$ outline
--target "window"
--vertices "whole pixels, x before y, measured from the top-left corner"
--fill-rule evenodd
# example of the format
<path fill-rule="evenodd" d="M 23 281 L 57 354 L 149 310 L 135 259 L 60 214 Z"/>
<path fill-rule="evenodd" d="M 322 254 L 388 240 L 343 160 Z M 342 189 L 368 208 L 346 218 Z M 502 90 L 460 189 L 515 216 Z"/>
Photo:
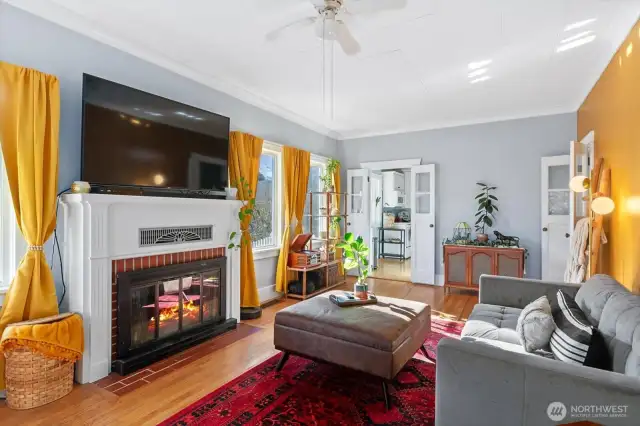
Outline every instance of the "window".
<path fill-rule="evenodd" d="M 320 227 L 323 222 L 321 218 L 317 217 L 320 213 L 320 208 L 325 207 L 326 198 L 317 194 L 309 194 L 306 201 L 303 222 L 303 232 L 309 233 L 313 230 L 314 236 L 318 237 L 321 231 Z M 317 158 L 312 157 L 308 185 L 308 192 L 319 192 L 323 190 L 323 186 L 320 178 L 324 171 L 326 166 L 326 162 Z M 313 218 L 309 216 L 310 214 L 314 216 Z M 310 228 L 313 224 L 313 229 Z M 311 207 L 313 210 L 309 211 Z"/>
<path fill-rule="evenodd" d="M 279 175 L 281 154 L 279 147 L 265 142 L 260 161 L 258 180 L 255 197 L 256 201 L 253 217 L 249 230 L 253 241 L 253 246 L 254 250 L 259 250 L 279 247 L 280 243 L 280 207 L 282 203 L 280 196 L 281 192 Z"/>
<path fill-rule="evenodd" d="M 1 217 L 0 222 L 0 305 L 2 304 L 3 296 L 8 288 L 17 268 L 20 258 L 16 259 L 16 254 L 21 246 L 22 238 L 17 238 L 19 231 L 17 227 L 16 220 L 11 198 L 7 177 L 4 168 L 4 162 L 0 151 L 0 213 Z"/>

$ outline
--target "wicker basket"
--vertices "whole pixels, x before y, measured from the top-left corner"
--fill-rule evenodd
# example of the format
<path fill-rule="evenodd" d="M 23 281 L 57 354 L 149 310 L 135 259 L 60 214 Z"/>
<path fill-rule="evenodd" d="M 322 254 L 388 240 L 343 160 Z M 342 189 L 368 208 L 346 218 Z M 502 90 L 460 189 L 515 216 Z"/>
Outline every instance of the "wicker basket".
<path fill-rule="evenodd" d="M 70 393 L 73 387 L 74 369 L 74 362 L 47 358 L 28 348 L 16 348 L 5 353 L 6 363 L 5 367 L 6 395 L 6 401 L 9 408 L 21 410 L 33 408 L 44 405 L 59 399 Z"/>
<path fill-rule="evenodd" d="M 70 393 L 73 387 L 74 371 L 75 362 L 49 358 L 26 347 L 18 347 L 4 351 L 6 361 L 5 367 L 6 401 L 9 408 L 20 410 L 30 409 L 44 405 L 59 399 Z M 29 324 L 41 324 L 60 320 L 74 314 L 66 313 L 50 317 L 10 324 L 10 326 Z"/>

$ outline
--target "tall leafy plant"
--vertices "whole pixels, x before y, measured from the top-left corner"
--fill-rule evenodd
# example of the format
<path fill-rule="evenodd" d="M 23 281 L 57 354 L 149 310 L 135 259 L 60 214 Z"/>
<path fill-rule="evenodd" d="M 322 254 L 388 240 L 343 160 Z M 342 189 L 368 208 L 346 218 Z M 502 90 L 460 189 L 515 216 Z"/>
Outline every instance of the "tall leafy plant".
<path fill-rule="evenodd" d="M 480 193 L 475 198 L 478 203 L 478 207 L 475 217 L 476 215 L 475 229 L 477 233 L 485 234 L 485 227 L 492 227 L 495 222 L 494 212 L 500 211 L 497 206 L 498 198 L 491 192 L 496 191 L 497 187 L 484 184 L 480 182 L 476 184 L 480 187 Z"/>
<path fill-rule="evenodd" d="M 256 201 L 253 192 L 250 188 L 248 183 L 244 177 L 240 177 L 239 181 L 235 185 L 238 189 L 242 188 L 245 194 L 247 194 L 249 198 L 248 200 L 240 200 L 242 203 L 237 215 L 241 226 L 242 222 L 248 217 L 253 217 Z M 228 249 L 237 249 L 241 248 L 242 244 L 248 244 L 249 240 L 243 235 L 242 231 L 238 232 L 234 231 L 229 236 Z"/>
<path fill-rule="evenodd" d="M 334 159 L 330 159 L 327 163 L 324 173 L 319 177 L 323 185 L 323 190 L 327 193 L 333 184 L 333 176 L 334 172 L 338 169 L 340 165 L 339 161 Z"/>
<path fill-rule="evenodd" d="M 347 270 L 357 269 L 358 273 L 358 284 L 364 283 L 369 273 L 369 247 L 364 242 L 363 237 L 359 236 L 356 238 L 353 233 L 347 233 L 342 241 L 336 245 L 336 248 L 343 249 L 345 259 L 344 268 Z"/>

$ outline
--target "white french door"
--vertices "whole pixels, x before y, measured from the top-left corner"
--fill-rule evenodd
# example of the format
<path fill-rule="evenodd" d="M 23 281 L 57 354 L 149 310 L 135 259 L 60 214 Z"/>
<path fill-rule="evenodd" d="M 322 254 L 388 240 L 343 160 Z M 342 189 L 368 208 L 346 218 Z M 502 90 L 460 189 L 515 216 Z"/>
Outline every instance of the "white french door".
<path fill-rule="evenodd" d="M 541 158 L 541 247 L 542 279 L 552 281 L 563 281 L 566 263 L 570 253 L 570 237 L 572 232 L 570 207 L 572 195 L 569 186 L 571 171 L 569 154 L 560 156 L 546 157 Z"/>
<path fill-rule="evenodd" d="M 370 171 L 367 169 L 352 169 L 347 171 L 347 200 L 348 215 L 347 232 L 353 233 L 356 237 L 360 236 L 369 244 L 370 250 L 370 257 L 372 256 L 374 251 L 370 244 L 371 240 L 370 227 L 370 187 L 369 183 Z M 357 275 L 357 270 L 352 270 L 347 273 L 353 275 Z M 370 258 L 370 265 L 373 263 Z"/>
<path fill-rule="evenodd" d="M 411 268 L 411 279 L 413 283 L 430 284 L 435 284 L 435 260 L 436 256 L 435 231 L 436 219 L 435 215 L 436 207 L 436 179 L 435 164 L 412 166 L 411 171 L 411 186 L 413 190 L 411 197 L 411 221 L 412 243 Z"/>

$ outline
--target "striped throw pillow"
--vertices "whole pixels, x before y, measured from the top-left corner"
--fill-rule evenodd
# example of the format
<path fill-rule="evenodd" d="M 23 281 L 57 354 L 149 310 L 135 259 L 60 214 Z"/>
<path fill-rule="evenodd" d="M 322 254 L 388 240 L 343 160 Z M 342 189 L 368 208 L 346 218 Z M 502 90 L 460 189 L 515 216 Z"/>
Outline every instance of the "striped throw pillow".
<path fill-rule="evenodd" d="M 557 327 L 551 336 L 550 347 L 552 352 L 557 359 L 569 363 L 584 365 L 587 358 L 594 333 L 594 328 L 589 322 L 586 316 L 581 310 L 573 298 L 565 293 L 561 289 L 557 293 L 557 303 L 553 317 Z"/>

